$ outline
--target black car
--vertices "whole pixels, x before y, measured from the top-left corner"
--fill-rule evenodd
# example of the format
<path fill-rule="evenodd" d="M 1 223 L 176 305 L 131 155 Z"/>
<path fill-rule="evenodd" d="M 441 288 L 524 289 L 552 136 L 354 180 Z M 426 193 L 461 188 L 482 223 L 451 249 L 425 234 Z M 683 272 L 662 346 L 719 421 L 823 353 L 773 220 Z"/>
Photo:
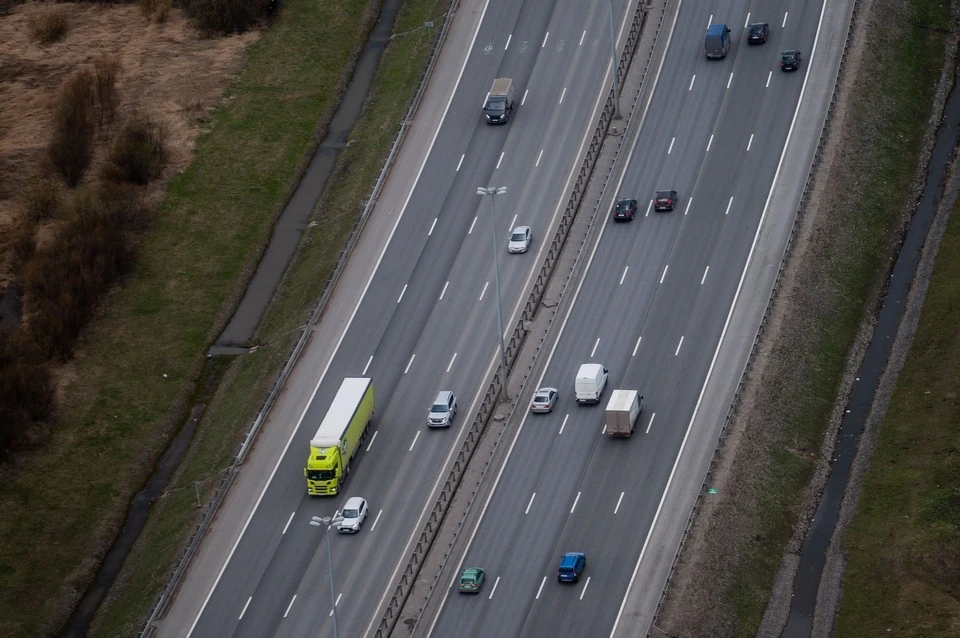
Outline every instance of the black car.
<path fill-rule="evenodd" d="M 761 44 L 766 42 L 769 34 L 769 27 L 768 23 L 753 23 L 748 25 L 747 32 L 748 44 Z"/>
<path fill-rule="evenodd" d="M 782 71 L 793 71 L 799 69 L 801 62 L 801 52 L 797 50 L 786 50 L 781 53 L 781 59 L 780 66 Z"/>
<path fill-rule="evenodd" d="M 637 210 L 637 200 L 633 199 L 621 199 L 616 204 L 613 210 L 612 216 L 615 221 L 624 220 L 633 220 Z"/>
<path fill-rule="evenodd" d="M 656 192 L 654 202 L 654 211 L 672 211 L 677 201 L 677 191 L 673 190 L 662 190 Z"/>

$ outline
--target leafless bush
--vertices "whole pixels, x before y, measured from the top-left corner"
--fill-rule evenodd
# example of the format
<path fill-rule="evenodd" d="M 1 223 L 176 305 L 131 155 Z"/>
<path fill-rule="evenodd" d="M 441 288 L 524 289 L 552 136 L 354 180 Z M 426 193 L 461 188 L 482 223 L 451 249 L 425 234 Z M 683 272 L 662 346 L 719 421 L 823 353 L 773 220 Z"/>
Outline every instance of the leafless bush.
<path fill-rule="evenodd" d="M 35 41 L 45 45 L 53 43 L 63 38 L 69 29 L 69 19 L 67 11 L 62 7 L 54 6 L 31 16 L 28 22 L 31 34 Z"/>
<path fill-rule="evenodd" d="M 16 332 L 0 331 L 0 461 L 27 436 L 31 426 L 47 419 L 52 413 L 54 405 L 54 387 L 49 369 L 35 349 Z"/>
<path fill-rule="evenodd" d="M 19 197 L 24 214 L 30 222 L 34 223 L 59 216 L 61 201 L 60 185 L 52 180 L 38 176 L 34 176 L 29 180 L 21 191 Z"/>
<path fill-rule="evenodd" d="M 225 34 L 244 30 L 264 12 L 264 5 L 258 0 L 186 0 L 186 13 L 203 32 Z"/>
<path fill-rule="evenodd" d="M 137 216 L 129 211 L 121 211 L 116 201 L 90 189 L 82 189 L 75 194 L 73 211 L 68 221 L 57 230 L 57 237 L 45 247 L 38 250 L 24 268 L 23 279 L 25 304 L 29 315 L 29 328 L 31 336 L 44 355 L 65 360 L 71 356 L 77 338 L 110 286 L 127 271 L 132 262 L 132 249 L 129 234 L 125 229 L 128 220 Z"/>
<path fill-rule="evenodd" d="M 36 224 L 31 221 L 29 217 L 23 215 L 15 221 L 10 231 L 9 245 L 13 260 L 14 267 L 17 268 L 28 262 L 33 255 L 36 247 Z"/>
<path fill-rule="evenodd" d="M 139 0 L 139 4 L 141 11 L 148 21 L 160 24 L 165 23 L 168 18 L 172 4 L 172 0 Z"/>
<path fill-rule="evenodd" d="M 95 126 L 95 81 L 93 75 L 85 69 L 81 69 L 66 82 L 61 92 L 54 116 L 53 136 L 47 147 L 47 155 L 54 168 L 63 178 L 69 187 L 74 187 L 79 183 L 91 160 L 93 149 Z"/>
<path fill-rule="evenodd" d="M 166 158 L 164 128 L 142 113 L 135 113 L 126 122 L 114 141 L 101 175 L 107 181 L 131 183 L 145 185 L 160 175 Z"/>
<path fill-rule="evenodd" d="M 97 110 L 98 124 L 101 128 L 114 120 L 119 102 L 119 93 L 117 87 L 117 79 L 119 74 L 120 66 L 116 58 L 111 56 L 102 56 L 95 61 L 93 76 Z"/>

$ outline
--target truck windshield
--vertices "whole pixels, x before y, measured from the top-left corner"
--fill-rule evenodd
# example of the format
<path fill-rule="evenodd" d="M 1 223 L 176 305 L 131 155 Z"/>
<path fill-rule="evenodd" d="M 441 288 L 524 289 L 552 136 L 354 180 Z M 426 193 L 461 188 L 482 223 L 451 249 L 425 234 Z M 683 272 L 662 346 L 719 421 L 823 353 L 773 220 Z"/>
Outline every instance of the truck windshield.
<path fill-rule="evenodd" d="M 333 480 L 336 476 L 335 470 L 307 470 L 307 479 L 312 480 Z"/>
<path fill-rule="evenodd" d="M 496 112 L 505 110 L 506 102 L 505 100 L 489 100 L 486 106 L 486 110 Z"/>

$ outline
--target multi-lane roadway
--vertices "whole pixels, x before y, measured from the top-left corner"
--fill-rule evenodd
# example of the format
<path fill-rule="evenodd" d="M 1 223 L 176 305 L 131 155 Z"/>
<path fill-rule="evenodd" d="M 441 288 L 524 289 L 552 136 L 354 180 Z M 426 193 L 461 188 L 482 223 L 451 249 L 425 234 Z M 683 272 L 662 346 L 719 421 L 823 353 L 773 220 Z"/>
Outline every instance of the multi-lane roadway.
<path fill-rule="evenodd" d="M 186 624 L 191 636 L 331 635 L 333 622 L 323 532 L 307 525 L 311 517 L 332 515 L 347 496 L 362 495 L 371 505 L 370 517 L 359 535 L 332 538 L 337 618 L 342 636 L 359 636 L 370 626 L 390 587 L 444 465 L 477 406 L 477 394 L 492 373 L 497 343 L 489 202 L 475 195 L 478 185 L 508 186 L 508 193 L 497 200 L 495 221 L 506 314 L 509 320 L 527 284 L 582 154 L 587 132 L 595 122 L 609 64 L 609 4 L 605 1 L 559 0 L 555 2 L 491 0 L 484 5 L 477 32 L 445 114 L 435 128 L 419 127 L 417 135 L 434 135 L 430 153 L 407 200 L 390 214 L 398 216 L 390 241 L 329 365 L 302 411 L 297 429 L 284 451 L 196 617 Z M 341 495 L 331 499 L 307 497 L 302 470 L 310 440 L 343 376 L 372 376 L 378 403 L 369 438 Z M 483 123 L 480 105 L 494 77 L 514 77 L 519 102 L 509 125 L 493 128 Z M 429 431 L 425 412 L 439 389 L 452 389 L 460 395 L 460 412 L 450 431 Z M 527 255 L 506 254 L 508 232 L 515 223 L 534 228 L 534 245 Z M 623 0 L 614 3 L 618 26 L 627 14 Z"/>
<path fill-rule="evenodd" d="M 682 2 L 671 32 L 668 51 L 619 192 L 641 200 L 640 214 L 634 222 L 606 225 L 543 374 L 542 384 L 562 389 L 553 414 L 526 416 L 461 565 L 485 568 L 488 580 L 479 596 L 457 595 L 452 569 L 443 607 L 430 632 L 433 636 L 609 636 L 692 418 L 760 223 L 801 93 L 806 67 L 789 74 L 779 69 L 779 50 L 794 48 L 810 54 L 821 15 L 821 3 L 781 2 L 774 5 L 741 0 L 722 3 Z M 626 441 L 603 436 L 603 407 L 577 407 L 573 397 L 573 378 L 579 364 L 601 362 L 609 369 L 612 387 L 637 388 L 647 399 L 635 435 Z M 726 22 L 730 27 L 733 45 L 726 59 L 709 62 L 703 53 L 704 33 L 710 22 Z M 556 570 L 562 553 L 586 552 L 587 567 L 578 584 L 558 584 Z M 656 189 L 677 189 L 680 201 L 672 213 L 655 213 L 646 204 Z M 770 39 L 765 45 L 747 46 L 744 26 L 753 20 L 770 23 Z M 795 206 L 766 212 L 768 216 L 794 216 Z"/>

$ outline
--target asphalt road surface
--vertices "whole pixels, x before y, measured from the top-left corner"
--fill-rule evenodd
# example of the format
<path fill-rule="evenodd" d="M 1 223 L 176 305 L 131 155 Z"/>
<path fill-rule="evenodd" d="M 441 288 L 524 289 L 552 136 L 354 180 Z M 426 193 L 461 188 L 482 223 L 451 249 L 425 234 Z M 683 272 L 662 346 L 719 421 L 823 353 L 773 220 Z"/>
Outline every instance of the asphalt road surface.
<path fill-rule="evenodd" d="M 705 381 L 763 213 L 804 82 L 806 60 L 798 73 L 780 72 L 779 50 L 793 48 L 810 53 L 818 27 L 821 3 L 781 2 L 757 12 L 756 4 L 741 0 L 730 3 L 683 2 L 645 121 L 619 192 L 641 200 L 640 215 L 633 223 L 607 223 L 541 382 L 561 389 L 560 401 L 551 415 L 530 415 L 525 419 L 461 566 L 483 567 L 488 575 L 483 592 L 476 596 L 457 595 L 453 581 L 431 635 L 530 636 L 597 636 L 610 634 Z M 574 372 L 584 362 L 602 362 L 610 371 L 610 388 L 634 388 L 646 397 L 633 438 L 620 441 L 603 436 L 603 405 L 577 407 L 573 395 Z M 709 22 L 728 23 L 733 44 L 725 60 L 706 60 L 703 35 Z M 578 584 L 558 584 L 555 571 L 561 555 L 574 550 L 587 553 L 586 569 Z M 673 212 L 655 213 L 647 205 L 656 189 L 677 189 L 680 201 Z M 768 21 L 771 36 L 766 44 L 749 47 L 744 38 L 747 21 Z M 767 215 L 794 215 L 796 205 Z"/>
<path fill-rule="evenodd" d="M 326 373 L 304 409 L 297 429 L 189 632 L 196 636 L 332 635 L 332 622 L 327 557 L 321 531 L 306 524 L 311 516 L 331 516 L 348 496 L 361 495 L 369 501 L 372 513 L 359 535 L 331 537 L 340 635 L 359 636 L 368 628 L 406 554 L 405 550 L 460 432 L 476 410 L 479 388 L 489 379 L 496 352 L 496 308 L 489 200 L 476 196 L 478 185 L 506 186 L 509 192 L 496 201 L 496 232 L 506 318 L 510 319 L 539 257 L 547 233 L 568 193 L 568 180 L 583 151 L 587 130 L 593 126 L 609 60 L 609 4 L 605 1 L 559 0 L 555 2 L 490 0 L 458 84 L 414 190 L 401 210 L 388 247 Z M 307 497 L 302 472 L 310 440 L 343 376 L 373 376 L 377 407 L 368 442 L 340 496 L 330 499 Z M 494 77 L 514 77 L 518 101 L 510 123 L 496 128 L 483 123 L 480 105 Z M 459 413 L 451 430 L 429 431 L 425 413 L 436 391 L 450 388 L 459 394 Z M 532 225 L 535 240 L 528 255 L 507 255 L 507 234 L 514 224 Z M 618 25 L 623 22 L 627 5 L 615 1 Z"/>

